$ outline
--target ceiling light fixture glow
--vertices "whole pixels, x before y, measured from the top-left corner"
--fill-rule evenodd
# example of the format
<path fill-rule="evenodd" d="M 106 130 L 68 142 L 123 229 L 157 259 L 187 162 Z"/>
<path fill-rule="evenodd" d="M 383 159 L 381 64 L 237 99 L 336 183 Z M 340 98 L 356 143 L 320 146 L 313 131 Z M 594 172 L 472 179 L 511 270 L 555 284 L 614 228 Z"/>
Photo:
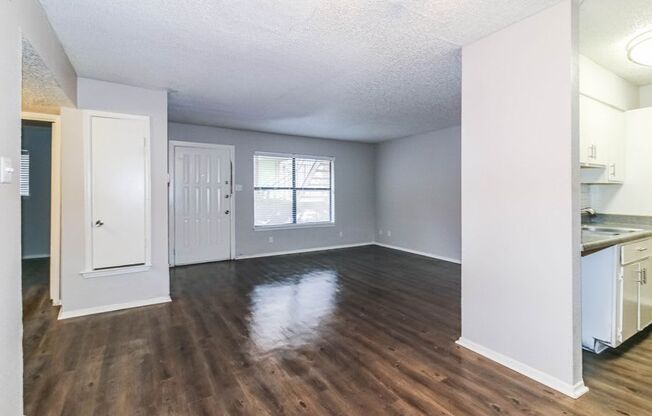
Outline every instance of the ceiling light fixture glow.
<path fill-rule="evenodd" d="M 628 58 L 634 63 L 647 66 L 652 66 L 652 31 L 649 31 L 634 38 L 628 43 L 627 48 Z"/>

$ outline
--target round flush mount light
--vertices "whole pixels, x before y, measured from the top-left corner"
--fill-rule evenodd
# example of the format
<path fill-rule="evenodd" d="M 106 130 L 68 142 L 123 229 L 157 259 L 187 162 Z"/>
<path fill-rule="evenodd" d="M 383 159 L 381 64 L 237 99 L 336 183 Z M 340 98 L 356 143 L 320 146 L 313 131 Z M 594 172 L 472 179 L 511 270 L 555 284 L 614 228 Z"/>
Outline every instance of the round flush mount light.
<path fill-rule="evenodd" d="M 628 58 L 633 62 L 641 65 L 652 66 L 652 31 L 649 31 L 634 38 L 628 43 L 627 48 Z"/>

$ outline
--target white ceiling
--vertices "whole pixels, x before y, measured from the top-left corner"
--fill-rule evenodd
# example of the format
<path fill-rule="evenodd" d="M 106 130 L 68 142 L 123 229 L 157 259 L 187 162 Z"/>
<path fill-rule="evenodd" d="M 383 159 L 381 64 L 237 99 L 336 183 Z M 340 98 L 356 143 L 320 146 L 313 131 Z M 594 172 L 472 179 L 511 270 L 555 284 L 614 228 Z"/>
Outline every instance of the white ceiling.
<path fill-rule="evenodd" d="M 560 0 L 248 0 L 111 0 L 40 0 L 79 76 L 147 87 L 170 89 L 169 118 L 175 121 L 298 135 L 365 141 L 379 141 L 447 127 L 460 123 L 460 47 L 554 4 Z"/>
<path fill-rule="evenodd" d="M 580 9 L 580 52 L 599 64 L 629 81 L 637 85 L 646 85 L 652 83 L 652 68 L 635 64 L 628 60 L 626 46 L 631 39 L 642 33 L 652 30 L 652 0 L 584 0 Z"/>

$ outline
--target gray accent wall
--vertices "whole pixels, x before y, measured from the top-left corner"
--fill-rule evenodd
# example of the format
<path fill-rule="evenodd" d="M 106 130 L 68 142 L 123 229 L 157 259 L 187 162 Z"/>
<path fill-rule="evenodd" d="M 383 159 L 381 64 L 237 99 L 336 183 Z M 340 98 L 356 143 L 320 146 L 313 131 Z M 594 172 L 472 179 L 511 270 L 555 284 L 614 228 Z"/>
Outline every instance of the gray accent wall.
<path fill-rule="evenodd" d="M 461 168 L 460 164 L 461 150 L 460 144 L 461 132 L 459 126 L 415 136 L 378 143 L 376 158 L 376 199 L 377 219 L 376 242 L 418 252 L 445 259 L 459 262 L 461 255 Z"/>
<path fill-rule="evenodd" d="M 51 140 L 52 128 L 49 123 L 24 122 L 22 128 L 22 149 L 29 151 L 30 161 L 30 195 L 21 199 L 22 252 L 22 258 L 48 257 L 50 252 L 50 217 L 51 159 Z"/>
<path fill-rule="evenodd" d="M 153 90 L 88 79 L 79 78 L 78 89 L 78 104 L 80 109 L 103 111 L 135 115 L 150 116 L 151 200 L 152 213 L 151 220 L 151 250 L 152 267 L 148 271 L 91 278 L 85 278 L 79 273 L 85 270 L 85 198 L 83 124 L 81 110 L 64 108 L 61 115 L 62 131 L 62 181 L 61 300 L 64 314 L 83 313 L 86 309 L 108 308 L 123 304 L 140 303 L 169 296 L 167 189 L 167 92 L 163 90 Z"/>
<path fill-rule="evenodd" d="M 177 123 L 169 123 L 169 140 L 231 145 L 235 146 L 235 184 L 242 184 L 242 191 L 235 193 L 235 217 L 236 253 L 238 257 L 287 251 L 374 242 L 375 216 L 375 148 L 373 144 L 262 133 Z M 335 225 L 331 227 L 304 228 L 254 231 L 253 190 L 253 156 L 256 151 L 335 157 L 334 167 L 335 193 Z M 273 237 L 273 243 L 269 243 L 269 237 Z"/>

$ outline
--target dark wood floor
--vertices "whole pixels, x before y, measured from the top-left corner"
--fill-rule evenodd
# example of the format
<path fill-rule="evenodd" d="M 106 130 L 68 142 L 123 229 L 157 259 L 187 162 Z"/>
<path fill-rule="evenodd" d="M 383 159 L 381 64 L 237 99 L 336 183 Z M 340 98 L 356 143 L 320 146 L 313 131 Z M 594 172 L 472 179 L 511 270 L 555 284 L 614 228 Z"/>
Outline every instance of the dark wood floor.
<path fill-rule="evenodd" d="M 652 414 L 652 336 L 641 336 L 624 350 L 597 356 L 585 354 L 586 381 L 591 391 L 576 402 L 454 344 L 460 333 L 460 268 L 456 265 L 377 247 L 351 249 L 175 268 L 172 275 L 173 303 L 62 321 L 56 321 L 57 310 L 47 300 L 47 276 L 47 263 L 28 263 L 24 297 L 25 403 L 26 415 L 366 415 L 623 415 L 640 416 Z"/>

